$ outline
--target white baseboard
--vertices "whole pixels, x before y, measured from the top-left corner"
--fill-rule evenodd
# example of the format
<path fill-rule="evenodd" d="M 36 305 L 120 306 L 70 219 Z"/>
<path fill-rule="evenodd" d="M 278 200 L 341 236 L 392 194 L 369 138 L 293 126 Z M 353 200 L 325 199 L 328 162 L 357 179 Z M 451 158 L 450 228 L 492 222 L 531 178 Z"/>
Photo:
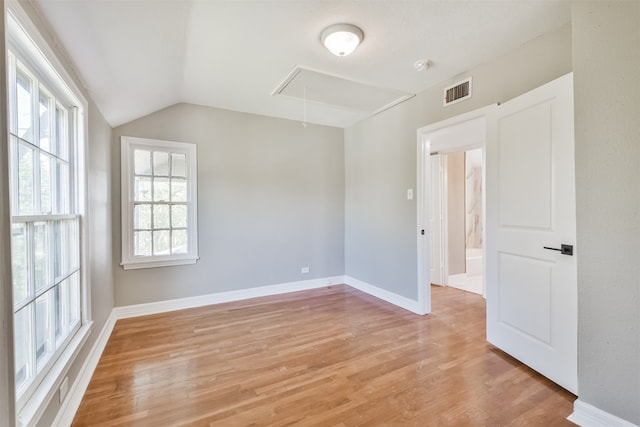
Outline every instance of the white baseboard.
<path fill-rule="evenodd" d="M 62 403 L 53 423 L 54 427 L 65 427 L 70 426 L 80 404 L 104 349 L 115 325 L 116 319 L 112 311 L 83 364 L 65 399 Z"/>
<path fill-rule="evenodd" d="M 582 427 L 638 427 L 637 425 L 620 418 L 582 401 L 578 399 L 574 403 L 574 412 L 566 419 Z"/>
<path fill-rule="evenodd" d="M 127 318 L 160 313 L 221 303 L 237 301 L 251 298 L 267 296 L 312 289 L 338 284 L 344 283 L 344 276 L 335 276 L 316 279 L 265 286 L 240 290 L 217 293 L 200 296 L 177 299 L 143 304 L 124 306 L 113 308 L 117 319 Z"/>
<path fill-rule="evenodd" d="M 115 307 L 113 311 L 116 320 L 120 319 L 160 313 L 242 300 L 259 297 L 275 295 L 318 288 L 338 284 L 345 284 L 387 302 L 415 313 L 421 314 L 418 301 L 412 300 L 394 293 L 359 280 L 349 276 L 334 276 L 328 277 L 252 288 L 204 295 L 135 305 Z"/>
<path fill-rule="evenodd" d="M 402 296 L 351 277 L 352 276 L 345 276 L 345 281 L 344 283 L 354 288 L 387 302 L 417 314 L 423 314 L 420 308 L 419 302 Z"/>

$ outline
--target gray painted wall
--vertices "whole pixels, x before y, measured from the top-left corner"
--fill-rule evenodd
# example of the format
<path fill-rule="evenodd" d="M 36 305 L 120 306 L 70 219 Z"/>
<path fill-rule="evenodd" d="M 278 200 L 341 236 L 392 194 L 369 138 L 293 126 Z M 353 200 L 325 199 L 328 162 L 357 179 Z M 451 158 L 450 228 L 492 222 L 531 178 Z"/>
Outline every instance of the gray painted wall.
<path fill-rule="evenodd" d="M 416 130 L 421 127 L 498 102 L 504 102 L 571 71 L 571 28 L 568 24 L 558 30 L 526 43 L 515 51 L 476 67 L 469 71 L 419 94 L 414 98 L 380 114 L 365 120 L 345 130 L 346 197 L 345 214 L 345 244 L 346 274 L 352 277 L 411 299 L 417 300 L 416 200 L 406 200 L 406 189 L 416 187 Z M 443 88 L 467 76 L 473 76 L 473 97 L 469 100 L 443 108 L 442 104 Z"/>
<path fill-rule="evenodd" d="M 196 143 L 198 148 L 198 197 L 199 261 L 194 265 L 132 270 L 125 271 L 118 265 L 121 259 L 120 202 L 113 204 L 113 244 L 116 305 L 120 306 L 230 291 L 344 274 L 344 146 L 342 129 L 316 125 L 302 126 L 300 122 L 185 104 L 178 104 L 114 129 L 113 148 L 113 200 L 120 201 L 120 135 Z M 310 267 L 310 274 L 301 274 L 301 267 Z"/>
<path fill-rule="evenodd" d="M 573 53 L 575 112 L 577 200 L 577 219 L 579 343 L 579 395 L 581 400 L 640 426 L 640 167 L 640 1 L 580 1 L 573 4 Z"/>
<path fill-rule="evenodd" d="M 462 274 L 466 272 L 466 235 L 465 231 L 466 227 L 465 188 L 466 179 L 465 166 L 465 152 L 456 152 L 447 154 L 447 209 L 448 257 L 448 275 Z"/>
<path fill-rule="evenodd" d="M 112 200 L 111 179 L 114 167 L 111 162 L 111 152 L 112 130 L 92 101 L 89 102 L 89 124 L 88 177 L 90 223 L 89 224 L 89 233 L 91 240 L 90 254 L 91 294 L 92 317 L 95 323 L 101 328 L 111 313 L 114 303 L 112 244 L 111 236 L 112 232 L 112 205 L 116 203 Z"/>

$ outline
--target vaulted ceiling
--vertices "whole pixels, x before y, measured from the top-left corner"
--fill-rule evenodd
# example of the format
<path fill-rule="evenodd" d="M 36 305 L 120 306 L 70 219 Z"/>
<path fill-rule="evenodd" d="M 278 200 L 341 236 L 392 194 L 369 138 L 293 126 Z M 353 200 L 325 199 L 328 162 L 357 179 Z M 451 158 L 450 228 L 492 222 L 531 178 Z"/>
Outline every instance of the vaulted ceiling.
<path fill-rule="evenodd" d="M 86 88 L 109 123 L 116 126 L 174 104 L 184 102 L 297 120 L 323 124 L 346 127 L 372 114 L 375 109 L 368 105 L 345 105 L 343 80 L 391 93 L 410 96 L 439 83 L 569 22 L 571 9 L 569 0 L 265 0 L 36 0 L 37 5 L 69 54 Z M 319 38 L 323 29 L 331 24 L 347 22 L 358 26 L 365 32 L 364 41 L 351 56 L 334 57 L 322 45 Z M 298 90 L 280 94 L 273 94 L 297 66 L 303 72 L 301 78 L 315 74 L 315 79 L 296 81 Z M 412 66 L 418 59 L 429 59 L 433 64 L 428 70 L 419 72 Z"/>

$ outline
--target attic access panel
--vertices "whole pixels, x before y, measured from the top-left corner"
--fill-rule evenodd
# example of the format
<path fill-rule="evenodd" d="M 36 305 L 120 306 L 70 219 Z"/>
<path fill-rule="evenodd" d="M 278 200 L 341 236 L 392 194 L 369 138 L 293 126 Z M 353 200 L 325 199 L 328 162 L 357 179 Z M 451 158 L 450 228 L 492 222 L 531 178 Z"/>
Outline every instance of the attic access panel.
<path fill-rule="evenodd" d="M 274 91 L 271 95 L 282 95 L 330 105 L 365 112 L 373 115 L 392 107 L 414 96 L 415 95 L 393 89 L 381 88 L 296 66 L 292 71 Z"/>

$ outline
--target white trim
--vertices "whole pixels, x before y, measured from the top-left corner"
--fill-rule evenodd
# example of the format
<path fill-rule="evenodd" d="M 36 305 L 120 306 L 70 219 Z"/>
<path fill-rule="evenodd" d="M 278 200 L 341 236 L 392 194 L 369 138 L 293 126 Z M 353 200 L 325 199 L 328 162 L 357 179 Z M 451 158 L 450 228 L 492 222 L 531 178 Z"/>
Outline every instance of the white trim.
<path fill-rule="evenodd" d="M 122 136 L 121 141 L 121 198 L 122 260 L 121 264 L 125 270 L 191 264 L 197 263 L 198 257 L 197 198 L 197 144 L 191 143 Z M 186 155 L 186 169 L 187 193 L 186 197 L 187 217 L 187 251 L 183 254 L 134 256 L 134 184 L 135 168 L 134 153 L 136 148 L 152 151 L 163 151 L 167 153 L 180 153 Z M 153 200 L 152 205 L 158 202 Z"/>
<path fill-rule="evenodd" d="M 431 166 L 430 162 L 425 162 L 425 158 L 429 155 L 429 144 L 423 143 L 419 131 L 418 133 L 417 160 L 417 182 L 416 186 L 417 226 L 416 234 L 417 238 L 417 264 L 418 270 L 417 274 L 418 304 L 420 313 L 426 314 L 431 312 L 431 293 L 428 287 L 430 283 L 430 241 L 428 237 L 430 231 L 428 227 L 429 223 L 429 219 L 423 222 L 423 215 L 427 216 L 431 209 L 431 200 L 424 197 L 425 191 L 431 180 L 426 178 L 431 172 Z"/>
<path fill-rule="evenodd" d="M 124 263 L 120 263 L 124 270 L 142 269 L 149 268 L 162 267 L 183 265 L 196 264 L 199 259 L 199 256 L 194 258 L 176 259 L 171 259 L 163 261 L 159 260 L 146 262 Z"/>
<path fill-rule="evenodd" d="M 23 53 L 28 55 L 32 66 L 45 69 L 43 73 L 46 82 L 50 84 L 56 80 L 64 81 L 67 87 L 55 89 L 69 101 L 75 99 L 86 111 L 88 103 L 82 91 L 63 63 L 42 33 L 40 28 L 35 24 L 29 12 L 25 11 L 25 5 L 19 0 L 7 0 L 5 8 L 9 11 L 5 28 L 7 32 L 14 30 L 12 26 L 16 24 L 22 29 L 22 33 L 13 33 L 8 37 L 15 43 L 23 44 Z M 41 19 L 38 15 L 35 19 Z M 8 16 L 12 15 L 13 19 Z M 29 6 L 34 11 L 33 7 Z"/>
<path fill-rule="evenodd" d="M 370 114 L 373 116 L 377 115 L 398 105 L 415 97 L 417 95 L 415 94 L 407 94 L 405 95 L 400 97 L 381 107 L 376 110 L 372 113 Z"/>
<path fill-rule="evenodd" d="M 0 320 L 0 415 L 0 427 L 15 427 L 15 403 L 13 331 L 13 313 L 12 278 L 10 269 L 11 263 L 11 250 L 10 243 L 11 237 L 10 186 L 9 172 L 7 166 L 9 162 L 9 137 L 8 106 L 6 100 L 10 95 L 10 91 L 7 87 L 8 77 L 8 65 L 6 51 L 6 45 L 3 41 L 4 49 L 4 57 L 0 59 L 0 79 L 4 86 L 0 89 L 0 93 L 4 95 L 5 102 L 0 105 L 0 129 L 2 133 L 0 151 L 0 162 L 3 166 L 0 171 L 0 262 L 3 266 L 0 270 Z M 7 10 L 5 6 L 0 14 L 0 31 L 6 35 L 6 26 Z"/>
<path fill-rule="evenodd" d="M 44 377 L 42 381 L 17 414 L 16 426 L 32 426 L 36 425 L 54 396 L 58 391 L 71 366 L 75 360 L 91 332 L 91 322 L 78 330 L 73 338 L 48 372 Z"/>
<path fill-rule="evenodd" d="M 78 374 L 60 408 L 53 422 L 53 426 L 69 426 L 72 422 L 93 374 L 114 327 L 116 320 L 114 313 L 112 311 L 84 362 Z"/>
<path fill-rule="evenodd" d="M 410 299 L 389 291 L 348 276 L 333 276 L 322 278 L 264 286 L 245 289 L 163 301 L 125 306 L 115 307 L 112 314 L 115 320 L 199 307 L 260 297 L 277 295 L 287 293 L 314 289 L 332 285 L 345 284 L 389 303 L 418 314 L 426 314 L 419 309 L 418 301 Z"/>
<path fill-rule="evenodd" d="M 496 108 L 498 104 L 494 104 L 465 113 L 417 129 L 417 169 L 416 173 L 417 181 L 416 207 L 417 213 L 417 270 L 418 306 L 422 308 L 422 314 L 431 312 L 430 267 L 430 240 L 429 217 L 430 201 L 425 196 L 426 190 L 430 188 L 431 183 L 430 170 L 430 163 L 425 161 L 432 151 L 447 152 L 455 149 L 460 151 L 471 148 L 477 148 L 483 144 L 465 144 L 464 142 L 451 144 L 446 147 L 432 147 L 429 135 L 439 130 L 473 120 L 485 117 Z M 485 184 L 486 168 L 483 168 L 483 187 Z M 483 231 L 483 241 L 486 241 L 486 226 Z M 486 209 L 486 204 L 483 199 L 483 209 Z M 483 277 L 485 284 L 487 278 Z M 445 271 L 445 277 L 449 272 Z M 424 229 L 424 235 L 421 234 Z"/>
<path fill-rule="evenodd" d="M 192 297 L 125 306 L 115 307 L 113 311 L 117 319 L 127 318 L 160 313 L 236 301 L 252 298 L 276 295 L 286 293 L 313 289 L 338 284 L 344 283 L 344 276 L 336 276 L 309 280 L 271 285 L 246 289 L 224 292 Z"/>
<path fill-rule="evenodd" d="M 584 402 L 578 399 L 574 403 L 574 412 L 566 419 L 582 427 L 639 427 L 637 425 L 627 421 Z"/>
<path fill-rule="evenodd" d="M 419 301 L 413 300 L 362 281 L 349 276 L 345 276 L 345 284 L 384 301 L 420 315 L 426 314 L 422 306 Z"/>
<path fill-rule="evenodd" d="M 441 194 L 440 207 L 440 212 L 436 214 L 440 216 L 440 233 L 442 257 L 441 255 L 442 286 L 446 286 L 449 281 L 449 220 L 449 164 L 448 157 L 450 153 L 441 153 L 441 186 L 440 190 Z M 431 189 L 431 172 L 427 176 L 428 188 Z M 466 248 L 466 223 L 465 225 L 465 250 Z M 429 198 L 433 197 L 430 191 Z M 429 238 L 429 247 L 431 247 L 431 243 Z M 466 180 L 466 171 L 465 173 L 465 182 Z"/>
<path fill-rule="evenodd" d="M 16 399 L 17 425 L 35 425 L 58 390 L 68 371 L 86 342 L 92 327 L 88 299 L 90 284 L 90 266 L 87 262 L 89 249 L 86 165 L 87 119 L 85 114 L 88 104 L 86 98 L 59 58 L 55 49 L 55 41 L 42 32 L 38 26 L 40 17 L 33 15 L 34 9 L 25 3 L 14 0 L 8 0 L 5 6 L 4 22 L 7 39 L 5 49 L 12 52 L 12 61 L 23 61 L 24 70 L 34 81 L 47 89 L 38 88 L 57 101 L 54 105 L 59 106 L 68 112 L 69 163 L 70 202 L 73 206 L 74 216 L 79 218 L 78 234 L 80 241 L 78 249 L 80 261 L 80 298 L 81 326 L 73 328 L 60 346 L 55 350 L 50 358 L 34 376 L 30 384 L 22 389 Z M 60 215 L 49 216 L 47 220 L 53 220 Z M 37 91 L 33 91 L 32 96 L 36 96 Z"/>

